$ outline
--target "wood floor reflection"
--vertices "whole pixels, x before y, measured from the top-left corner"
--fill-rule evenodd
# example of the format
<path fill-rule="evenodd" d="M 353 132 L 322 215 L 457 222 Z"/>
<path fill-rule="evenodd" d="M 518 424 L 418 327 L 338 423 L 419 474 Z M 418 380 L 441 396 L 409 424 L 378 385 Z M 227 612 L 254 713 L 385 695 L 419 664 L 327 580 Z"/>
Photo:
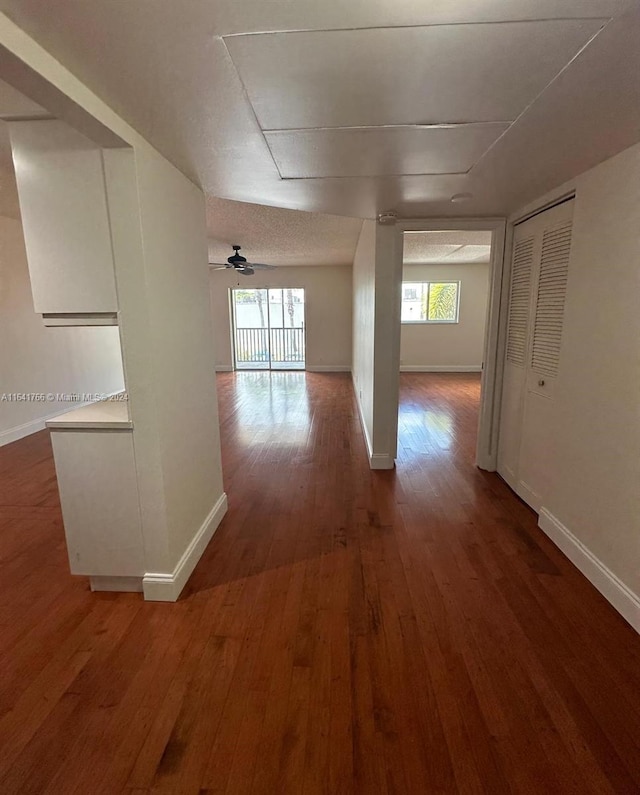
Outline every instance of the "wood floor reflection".
<path fill-rule="evenodd" d="M 349 375 L 243 372 L 218 376 L 228 513 L 177 604 L 145 604 L 138 595 L 89 593 L 86 579 L 68 576 L 48 435 L 41 433 L 0 450 L 0 613 L 2 664 L 0 680 L 0 791 L 4 793 L 174 793 L 180 794 L 381 793 L 635 793 L 640 791 L 640 639 L 536 527 L 535 517 L 496 476 L 473 467 L 480 379 L 474 374 L 402 374 L 398 468 L 392 472 L 370 472 Z"/>

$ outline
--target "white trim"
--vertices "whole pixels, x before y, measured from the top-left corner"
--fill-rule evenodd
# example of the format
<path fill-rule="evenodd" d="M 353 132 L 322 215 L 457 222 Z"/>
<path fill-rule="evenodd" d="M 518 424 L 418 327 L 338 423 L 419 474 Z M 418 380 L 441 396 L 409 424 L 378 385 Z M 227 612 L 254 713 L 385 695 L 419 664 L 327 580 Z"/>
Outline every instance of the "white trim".
<path fill-rule="evenodd" d="M 225 514 L 227 510 L 227 495 L 223 492 L 188 546 L 172 573 L 165 573 L 149 572 L 144 575 L 142 582 L 145 601 L 176 601 Z"/>
<path fill-rule="evenodd" d="M 351 365 L 307 365 L 305 369 L 309 372 L 351 372 Z"/>
<path fill-rule="evenodd" d="M 215 367 L 215 371 L 218 372 L 233 372 L 234 370 L 233 366 L 231 365 L 216 365 Z"/>
<path fill-rule="evenodd" d="M 395 468 L 395 461 L 393 456 L 388 454 L 372 453 L 372 446 L 367 427 L 364 418 L 355 382 L 352 382 L 356 399 L 356 404 L 358 408 L 358 415 L 363 433 L 370 468 L 376 470 L 388 470 Z"/>
<path fill-rule="evenodd" d="M 566 527 L 546 509 L 542 507 L 539 517 L 539 526 L 545 533 L 586 577 L 633 628 L 640 633 L 640 597 L 632 591 L 604 564 Z"/>
<path fill-rule="evenodd" d="M 142 577 L 101 576 L 90 576 L 89 579 L 91 591 L 118 592 L 142 592 L 143 588 Z"/>
<path fill-rule="evenodd" d="M 368 456 L 371 460 L 372 452 L 372 446 L 365 420 L 362 411 L 362 407 L 358 395 L 358 391 L 356 383 L 352 380 L 354 390 L 360 423 L 362 429 Z"/>
<path fill-rule="evenodd" d="M 393 469 L 395 465 L 394 459 L 391 455 L 385 454 L 378 454 L 374 453 L 369 456 L 369 465 L 372 470 L 386 470 Z"/>
<path fill-rule="evenodd" d="M 48 421 L 52 420 L 61 415 L 69 412 L 75 409 L 90 405 L 96 401 L 91 400 L 83 402 L 71 403 L 58 411 L 40 418 L 34 419 L 28 422 L 0 432 L 0 447 L 21 439 L 27 436 L 45 429 Z M 117 390 L 116 392 L 110 393 L 108 397 L 118 394 L 123 390 Z"/>
<path fill-rule="evenodd" d="M 400 365 L 400 372 L 414 372 L 437 373 L 441 372 L 446 373 L 471 372 L 482 372 L 482 365 Z"/>
<path fill-rule="evenodd" d="M 524 481 L 520 479 L 516 481 L 515 491 L 518 496 L 530 507 L 537 513 L 540 513 L 541 509 L 541 497 Z"/>

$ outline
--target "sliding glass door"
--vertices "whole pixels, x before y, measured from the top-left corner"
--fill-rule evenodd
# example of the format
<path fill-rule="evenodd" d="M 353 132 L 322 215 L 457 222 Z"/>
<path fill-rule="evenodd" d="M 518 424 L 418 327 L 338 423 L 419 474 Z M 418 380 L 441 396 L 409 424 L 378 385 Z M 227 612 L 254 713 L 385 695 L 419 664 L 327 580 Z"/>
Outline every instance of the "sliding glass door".
<path fill-rule="evenodd" d="M 232 289 L 233 331 L 236 369 L 305 369 L 304 290 L 296 288 L 246 289 Z"/>

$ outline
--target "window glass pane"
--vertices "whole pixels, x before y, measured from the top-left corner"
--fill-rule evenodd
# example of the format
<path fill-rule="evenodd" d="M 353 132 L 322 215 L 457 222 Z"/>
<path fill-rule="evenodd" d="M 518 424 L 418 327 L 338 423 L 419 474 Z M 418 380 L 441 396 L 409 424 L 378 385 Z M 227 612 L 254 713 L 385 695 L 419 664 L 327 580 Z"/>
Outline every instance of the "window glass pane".
<path fill-rule="evenodd" d="M 412 322 L 424 320 L 423 302 L 422 297 L 423 283 L 403 283 L 402 287 L 401 322 Z"/>
<path fill-rule="evenodd" d="M 428 320 L 433 321 L 457 321 L 457 308 L 458 284 L 454 282 L 432 282 L 430 286 L 428 300 Z"/>
<path fill-rule="evenodd" d="M 419 282 L 415 283 L 403 282 L 402 287 L 401 314 L 401 322 L 405 323 L 416 322 L 458 322 L 459 290 L 459 282 Z"/>
<path fill-rule="evenodd" d="M 234 289 L 233 292 L 235 307 L 235 321 L 238 328 L 267 328 L 267 291 L 263 289 L 250 289 Z"/>

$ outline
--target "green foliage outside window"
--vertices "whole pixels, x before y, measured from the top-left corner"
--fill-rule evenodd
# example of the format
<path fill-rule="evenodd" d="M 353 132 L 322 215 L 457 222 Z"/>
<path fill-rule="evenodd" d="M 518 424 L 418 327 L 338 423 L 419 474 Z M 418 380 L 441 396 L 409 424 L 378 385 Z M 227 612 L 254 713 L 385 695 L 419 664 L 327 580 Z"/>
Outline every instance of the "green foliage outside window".
<path fill-rule="evenodd" d="M 458 283 L 430 283 L 428 293 L 426 290 L 423 299 L 423 314 L 424 318 L 430 321 L 455 321 L 457 318 L 457 303 Z"/>
<path fill-rule="evenodd" d="M 403 282 L 402 296 L 401 319 L 403 323 L 458 323 L 459 282 L 437 282 Z"/>

